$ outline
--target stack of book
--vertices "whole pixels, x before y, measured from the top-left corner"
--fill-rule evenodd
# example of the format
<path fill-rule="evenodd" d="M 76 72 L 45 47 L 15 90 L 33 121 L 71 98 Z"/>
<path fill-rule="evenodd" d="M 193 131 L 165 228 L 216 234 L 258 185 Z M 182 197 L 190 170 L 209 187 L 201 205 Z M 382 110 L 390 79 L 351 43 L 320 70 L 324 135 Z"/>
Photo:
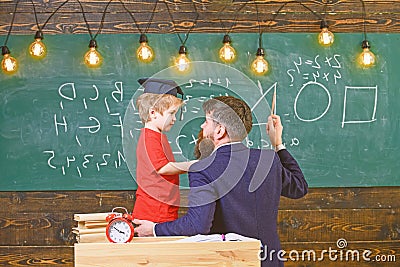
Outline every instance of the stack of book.
<path fill-rule="evenodd" d="M 105 218 L 111 213 L 89 213 L 87 214 L 74 214 L 74 219 L 77 223 L 77 227 L 73 227 L 72 231 L 76 236 L 76 241 L 79 243 L 100 243 L 109 242 L 106 236 L 106 228 L 108 223 Z"/>

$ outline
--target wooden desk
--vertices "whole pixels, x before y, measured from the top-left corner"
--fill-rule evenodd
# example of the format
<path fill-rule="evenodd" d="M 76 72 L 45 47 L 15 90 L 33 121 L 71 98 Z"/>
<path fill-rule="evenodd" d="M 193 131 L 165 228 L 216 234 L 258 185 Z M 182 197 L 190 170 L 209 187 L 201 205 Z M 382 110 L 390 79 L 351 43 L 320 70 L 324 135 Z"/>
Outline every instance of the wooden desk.
<path fill-rule="evenodd" d="M 130 243 L 123 244 L 107 243 L 76 243 L 74 246 L 75 267 L 98 266 L 164 266 L 162 267 L 191 266 L 260 266 L 258 255 L 260 247 L 260 243 L 255 241 L 194 242 L 173 242 L 183 237 L 163 237 L 161 238 L 153 237 L 147 238 L 139 238 L 135 239 Z"/>

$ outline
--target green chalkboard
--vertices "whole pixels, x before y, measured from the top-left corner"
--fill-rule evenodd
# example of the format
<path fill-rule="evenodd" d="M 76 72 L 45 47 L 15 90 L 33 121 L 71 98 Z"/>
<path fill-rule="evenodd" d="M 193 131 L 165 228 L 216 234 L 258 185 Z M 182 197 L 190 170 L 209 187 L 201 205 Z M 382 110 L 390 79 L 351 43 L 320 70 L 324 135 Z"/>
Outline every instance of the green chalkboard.
<path fill-rule="evenodd" d="M 232 34 L 233 45 L 238 53 L 237 61 L 229 65 L 221 64 L 217 56 L 222 39 L 220 34 L 191 34 L 186 44 L 193 64 L 191 72 L 184 74 L 177 73 L 170 65 L 180 46 L 178 36 L 171 34 L 148 34 L 150 44 L 156 52 L 156 59 L 150 64 L 139 63 L 135 57 L 138 35 L 99 35 L 97 41 L 105 63 L 98 69 L 88 69 L 82 60 L 90 38 L 86 35 L 60 35 L 44 36 L 49 55 L 41 62 L 28 57 L 27 48 L 33 36 L 11 36 L 7 46 L 20 63 L 20 70 L 13 77 L 0 73 L 0 191 L 63 190 L 120 190 L 135 189 L 135 144 L 141 124 L 136 113 L 135 99 L 142 92 L 137 82 L 137 78 L 153 76 L 177 80 L 185 92 L 184 120 L 177 123 L 168 134 L 177 161 L 192 158 L 193 148 L 199 127 L 204 118 L 200 105 L 209 97 L 220 95 L 233 95 L 243 98 L 252 107 L 254 120 L 253 130 L 244 142 L 250 147 L 270 147 L 265 131 L 265 122 L 269 113 L 273 90 L 277 92 L 276 111 L 281 115 L 284 127 L 284 141 L 303 169 L 307 180 L 312 187 L 369 186 L 400 186 L 400 171 L 395 157 L 400 151 L 399 99 L 400 95 L 400 59 L 400 34 L 369 34 L 368 38 L 377 57 L 377 66 L 365 70 L 356 65 L 355 58 L 360 51 L 361 33 L 337 34 L 334 45 L 329 48 L 318 47 L 315 34 L 263 34 L 263 43 L 271 69 L 267 75 L 259 77 L 251 73 L 249 67 L 257 47 L 258 34 Z M 187 176 L 181 176 L 182 185 L 187 186 Z"/>

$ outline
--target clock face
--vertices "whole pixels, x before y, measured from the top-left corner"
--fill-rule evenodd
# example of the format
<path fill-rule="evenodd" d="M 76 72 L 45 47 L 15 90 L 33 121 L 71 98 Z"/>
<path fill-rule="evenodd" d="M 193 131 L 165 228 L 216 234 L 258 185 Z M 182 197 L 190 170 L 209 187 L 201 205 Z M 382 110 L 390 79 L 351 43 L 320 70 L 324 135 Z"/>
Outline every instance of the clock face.
<path fill-rule="evenodd" d="M 133 232 L 133 226 L 128 222 L 122 219 L 116 219 L 109 223 L 109 224 L 107 228 L 107 236 L 110 241 L 116 243 L 124 243 L 129 242 L 132 238 L 134 233 Z"/>

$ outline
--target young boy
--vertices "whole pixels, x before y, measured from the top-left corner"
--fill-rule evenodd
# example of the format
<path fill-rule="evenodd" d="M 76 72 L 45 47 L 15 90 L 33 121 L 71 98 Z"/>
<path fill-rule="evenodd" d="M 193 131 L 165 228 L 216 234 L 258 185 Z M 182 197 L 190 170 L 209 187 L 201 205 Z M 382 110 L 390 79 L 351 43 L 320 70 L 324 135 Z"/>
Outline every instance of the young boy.
<path fill-rule="evenodd" d="M 137 98 L 137 105 L 140 118 L 144 124 L 139 137 L 136 153 L 137 159 L 137 178 L 138 188 L 136 192 L 136 199 L 133 214 L 133 218 L 150 220 L 161 223 L 177 219 L 180 200 L 179 189 L 179 174 L 187 172 L 191 164 L 196 161 L 180 162 L 175 162 L 173 154 L 166 135 L 162 132 L 168 132 L 172 127 L 176 119 L 175 115 L 184 101 L 176 97 L 178 93 L 184 95 L 181 89 L 174 81 L 150 78 L 137 80 L 144 88 L 144 93 Z"/>

